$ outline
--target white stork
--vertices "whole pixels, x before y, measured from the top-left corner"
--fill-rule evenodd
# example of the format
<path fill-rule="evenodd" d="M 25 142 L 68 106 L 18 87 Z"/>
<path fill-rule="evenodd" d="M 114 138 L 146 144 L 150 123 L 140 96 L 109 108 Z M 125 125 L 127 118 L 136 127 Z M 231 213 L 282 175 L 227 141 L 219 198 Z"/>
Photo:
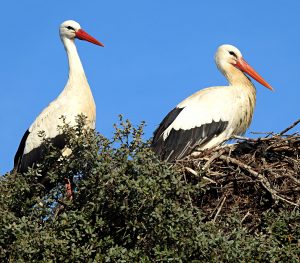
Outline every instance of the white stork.
<path fill-rule="evenodd" d="M 229 82 L 229 86 L 221 86 L 206 88 L 195 93 L 178 104 L 173 110 L 168 113 L 154 133 L 154 137 L 152 143 L 152 149 L 161 159 L 170 162 L 181 159 L 196 150 L 201 150 L 213 147 L 221 144 L 232 136 L 244 134 L 251 122 L 256 101 L 256 90 L 253 84 L 250 80 L 244 73 L 246 73 L 254 79 L 269 89 L 273 90 L 269 84 L 244 60 L 240 51 L 235 47 L 231 45 L 223 45 L 218 48 L 215 57 L 216 65 Z"/>
<path fill-rule="evenodd" d="M 75 38 L 87 41 L 100 46 L 104 45 L 85 32 L 77 22 L 70 20 L 63 22 L 60 26 L 59 33 L 67 54 L 69 65 L 69 78 L 65 87 L 58 97 L 47 106 L 40 114 L 24 134 L 14 158 L 14 170 L 20 172 L 24 172 L 41 158 L 41 154 L 43 150 L 42 140 L 38 135 L 39 131 L 44 131 L 47 138 L 53 139 L 54 144 L 61 148 L 64 148 L 64 143 L 63 135 L 58 133 L 57 126 L 62 124 L 61 116 L 65 116 L 67 122 L 74 126 L 75 122 L 75 117 L 80 114 L 84 114 L 87 118 L 87 125 L 92 128 L 95 128 L 96 114 L 96 108 L 92 93 L 90 88 L 74 42 Z"/>

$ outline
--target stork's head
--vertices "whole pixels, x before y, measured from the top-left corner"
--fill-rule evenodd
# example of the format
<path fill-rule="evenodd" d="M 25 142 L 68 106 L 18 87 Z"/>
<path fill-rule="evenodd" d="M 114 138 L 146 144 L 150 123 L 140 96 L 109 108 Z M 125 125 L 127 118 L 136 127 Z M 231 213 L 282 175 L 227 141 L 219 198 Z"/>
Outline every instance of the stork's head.
<path fill-rule="evenodd" d="M 273 89 L 255 70 L 244 60 L 242 55 L 240 51 L 235 47 L 234 46 L 225 44 L 226 45 L 221 45 L 218 49 L 215 56 L 215 61 L 219 69 L 226 75 L 228 68 L 232 67 L 233 66 L 243 72 L 246 73 L 261 84 L 271 90 L 273 90 Z"/>
<path fill-rule="evenodd" d="M 75 21 L 71 20 L 67 20 L 60 25 L 60 29 L 59 30 L 61 39 L 68 39 L 73 40 L 76 38 L 87 41 L 100 46 L 104 46 L 103 44 L 91 36 L 82 29 L 81 28 L 80 24 Z"/>
<path fill-rule="evenodd" d="M 236 65 L 237 61 L 241 59 L 242 59 L 242 55 L 240 51 L 235 47 L 231 45 L 227 45 L 227 44 L 225 45 L 221 45 L 218 49 L 215 56 L 215 59 L 218 66 L 224 64 L 224 63 L 228 63 L 234 65 Z"/>

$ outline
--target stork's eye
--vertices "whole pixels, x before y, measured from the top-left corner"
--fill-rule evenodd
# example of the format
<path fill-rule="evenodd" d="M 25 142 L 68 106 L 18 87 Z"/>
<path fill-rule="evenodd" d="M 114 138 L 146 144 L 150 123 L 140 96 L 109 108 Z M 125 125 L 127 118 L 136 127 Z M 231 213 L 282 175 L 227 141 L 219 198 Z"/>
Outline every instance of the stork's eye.
<path fill-rule="evenodd" d="M 235 57 L 236 59 L 237 57 L 237 56 L 233 51 L 229 51 L 229 54 Z"/>
<path fill-rule="evenodd" d="M 69 26 L 67 26 L 67 29 L 75 31 L 75 29 L 73 27 Z"/>

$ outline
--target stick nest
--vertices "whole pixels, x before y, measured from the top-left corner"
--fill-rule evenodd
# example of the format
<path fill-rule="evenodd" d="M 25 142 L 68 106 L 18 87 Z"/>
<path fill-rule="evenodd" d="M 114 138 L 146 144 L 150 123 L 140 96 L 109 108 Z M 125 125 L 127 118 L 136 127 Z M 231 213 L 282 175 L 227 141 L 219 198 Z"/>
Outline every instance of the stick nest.
<path fill-rule="evenodd" d="M 196 180 L 202 184 L 204 191 L 193 201 L 207 214 L 207 219 L 215 221 L 219 214 L 231 213 L 237 210 L 245 215 L 242 221 L 251 222 L 259 220 L 261 213 L 269 209 L 299 209 L 300 201 L 300 134 L 296 133 L 288 135 L 286 133 L 296 126 L 300 121 L 300 119 L 278 134 L 272 133 L 265 134 L 265 137 L 254 139 L 242 137 L 234 137 L 239 140 L 237 143 L 211 149 L 196 153 L 185 159 L 177 162 L 178 168 L 184 171 L 187 180 Z"/>

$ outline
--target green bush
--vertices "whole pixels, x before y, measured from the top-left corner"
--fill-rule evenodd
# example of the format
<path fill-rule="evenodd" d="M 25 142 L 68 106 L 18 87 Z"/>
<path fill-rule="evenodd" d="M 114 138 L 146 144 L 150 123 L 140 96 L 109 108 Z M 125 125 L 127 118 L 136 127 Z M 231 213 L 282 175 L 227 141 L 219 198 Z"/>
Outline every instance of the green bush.
<path fill-rule="evenodd" d="M 63 157 L 60 150 L 52 146 L 50 141 L 45 140 L 46 154 L 43 161 L 24 175 L 13 173 L 1 177 L 0 184 L 0 258 L 1 262 L 299 262 L 300 243 L 299 211 L 267 211 L 263 213 L 259 227 L 254 230 L 246 227 L 241 221 L 243 215 L 239 214 L 238 209 L 229 216 L 219 216 L 217 222 L 210 221 L 196 204 L 197 196 L 205 194 L 201 179 L 197 182 L 189 180 L 179 169 L 158 160 L 149 148 L 149 143 L 142 140 L 143 124 L 136 128 L 122 118 L 111 141 L 91 130 L 85 128 L 85 118 L 79 117 L 77 127 L 69 127 L 67 124 L 60 128 L 66 135 L 67 146 L 73 151 L 71 155 Z M 72 201 L 65 197 L 64 178 L 73 179 L 74 196 Z"/>

